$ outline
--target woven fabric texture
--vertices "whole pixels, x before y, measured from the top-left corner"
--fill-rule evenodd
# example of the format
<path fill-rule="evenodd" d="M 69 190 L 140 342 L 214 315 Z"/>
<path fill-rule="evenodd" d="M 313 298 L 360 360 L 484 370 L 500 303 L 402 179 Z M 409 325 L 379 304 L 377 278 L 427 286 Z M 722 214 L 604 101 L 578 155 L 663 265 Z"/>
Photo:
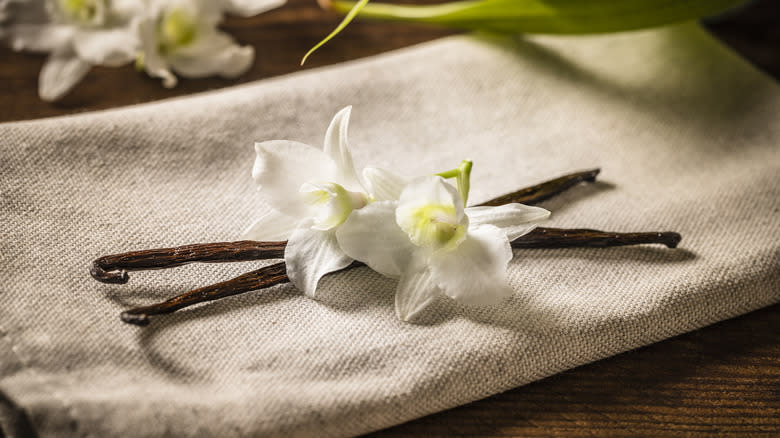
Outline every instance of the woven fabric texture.
<path fill-rule="evenodd" d="M 586 363 L 673 336 L 780 301 L 780 93 L 777 85 L 692 25 L 618 35 L 571 38 L 501 38 L 466 36 L 449 38 L 370 59 L 184 98 L 75 116 L 0 125 L 0 424 L 10 438 L 32 428 L 42 437 L 173 436 L 349 436 L 383 428 L 494 394 Z M 130 306 L 153 302 L 255 269 L 264 263 L 206 264 L 133 274 L 126 286 L 103 285 L 89 278 L 88 263 L 103 254 L 208 241 L 236 240 L 263 210 L 251 177 L 254 140 L 292 139 L 320 146 L 330 118 L 345 105 L 354 105 L 349 135 L 356 164 L 389 167 L 411 176 L 451 168 L 467 157 L 474 160 L 471 200 L 478 202 L 570 171 L 601 167 L 600 183 L 580 186 L 542 205 L 554 212 L 548 225 L 623 231 L 677 230 L 684 236 L 679 250 L 648 246 L 607 249 L 517 250 L 509 269 L 515 295 L 501 306 L 475 310 L 442 298 L 417 325 L 398 322 L 393 311 L 394 282 L 361 267 L 325 278 L 320 301 L 307 299 L 289 284 L 230 298 L 154 319 L 145 329 L 121 324 L 117 314 Z"/>

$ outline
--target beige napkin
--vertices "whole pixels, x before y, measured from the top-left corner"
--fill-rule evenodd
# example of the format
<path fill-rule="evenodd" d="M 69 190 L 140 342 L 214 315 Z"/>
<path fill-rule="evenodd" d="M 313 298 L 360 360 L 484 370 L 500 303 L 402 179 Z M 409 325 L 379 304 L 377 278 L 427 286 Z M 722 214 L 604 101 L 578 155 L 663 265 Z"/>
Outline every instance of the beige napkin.
<path fill-rule="evenodd" d="M 0 424 L 10 438 L 34 428 L 42 436 L 344 436 L 376 430 L 503 391 L 562 371 L 780 301 L 780 93 L 777 85 L 693 26 L 618 35 L 574 38 L 527 38 L 454 37 L 366 60 L 181 99 L 71 117 L 0 125 L 0 237 Z M 117 314 L 130 306 L 156 301 L 257 268 L 261 263 L 197 265 L 132 275 L 127 286 L 100 285 L 88 276 L 89 262 L 100 255 L 137 249 L 236 239 L 263 209 L 250 176 L 254 140 L 293 139 L 320 146 L 331 115 L 347 104 L 354 105 L 350 134 L 356 163 L 391 167 L 409 175 L 450 168 L 466 158 L 474 159 L 472 199 L 476 202 L 574 170 L 602 167 L 601 183 L 579 187 L 544 205 L 554 213 L 548 226 L 587 227 L 617 231 L 676 230 L 684 236 L 680 250 L 653 247 L 516 251 L 509 273 L 515 295 L 503 305 L 484 309 L 466 308 L 442 299 L 417 326 L 397 321 L 393 308 L 394 283 L 362 268 L 326 278 L 321 301 L 309 300 L 289 285 L 239 296 L 158 318 L 146 329 L 121 324 Z"/>

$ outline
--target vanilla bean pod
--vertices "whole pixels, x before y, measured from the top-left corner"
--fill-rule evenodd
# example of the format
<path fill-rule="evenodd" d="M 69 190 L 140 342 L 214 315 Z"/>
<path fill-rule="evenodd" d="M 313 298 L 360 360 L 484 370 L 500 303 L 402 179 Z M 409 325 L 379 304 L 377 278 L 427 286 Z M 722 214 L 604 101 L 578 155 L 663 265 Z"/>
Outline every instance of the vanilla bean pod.
<path fill-rule="evenodd" d="M 607 232 L 590 229 L 569 229 L 538 227 L 531 232 L 511 242 L 512 247 L 519 249 L 542 248 L 559 248 L 582 247 L 599 248 L 645 244 L 660 244 L 675 249 L 681 240 L 681 234 L 674 232 L 641 232 L 625 233 Z"/>
<path fill-rule="evenodd" d="M 120 313 L 121 320 L 126 323 L 143 326 L 148 324 L 150 315 L 168 314 L 180 309 L 204 302 L 216 300 L 221 298 L 261 289 L 288 282 L 285 263 L 281 262 L 261 268 L 239 276 L 229 280 L 193 290 L 160 303 L 134 308 Z"/>
<path fill-rule="evenodd" d="M 569 174 L 543 183 L 525 188 L 490 200 L 480 204 L 479 206 L 499 206 L 511 203 L 518 203 L 532 205 L 542 202 L 562 193 L 580 183 L 585 182 L 595 182 L 597 176 L 600 172 L 599 168 L 591 170 Z"/>
<path fill-rule="evenodd" d="M 171 248 L 151 249 L 104 256 L 94 260 L 89 272 L 96 280 L 106 283 L 125 284 L 128 280 L 127 271 L 160 269 L 180 266 L 195 262 L 233 262 L 283 258 L 286 241 L 276 242 L 239 241 L 235 242 L 221 242 L 187 245 Z"/>
<path fill-rule="evenodd" d="M 143 250 L 104 256 L 93 261 L 90 271 L 91 276 L 102 283 L 123 284 L 129 280 L 128 271 L 160 269 L 181 266 L 189 263 L 200 262 L 218 263 L 283 258 L 285 242 L 237 241 L 239 242 L 221 242 L 187 245 L 178 247 Z M 480 204 L 480 206 L 496 206 L 514 202 L 531 205 L 541 202 L 561 193 L 582 182 L 593 182 L 601 169 L 593 169 L 586 171 L 573 173 L 507 194 Z"/>
<path fill-rule="evenodd" d="M 178 310 L 195 304 L 265 288 L 288 282 L 285 263 L 281 262 L 242 275 L 233 279 L 194 290 L 160 303 L 131 309 L 122 313 L 121 318 L 124 322 L 137 325 L 145 325 L 149 323 L 149 316 L 172 313 Z M 512 242 L 512 248 L 613 247 L 640 244 L 662 244 L 674 249 L 682 238 L 678 233 L 670 232 L 636 233 L 617 233 L 586 229 L 573 229 L 543 228 L 539 227 L 530 233 L 520 237 Z M 354 262 L 344 270 L 364 265 L 359 262 Z"/>

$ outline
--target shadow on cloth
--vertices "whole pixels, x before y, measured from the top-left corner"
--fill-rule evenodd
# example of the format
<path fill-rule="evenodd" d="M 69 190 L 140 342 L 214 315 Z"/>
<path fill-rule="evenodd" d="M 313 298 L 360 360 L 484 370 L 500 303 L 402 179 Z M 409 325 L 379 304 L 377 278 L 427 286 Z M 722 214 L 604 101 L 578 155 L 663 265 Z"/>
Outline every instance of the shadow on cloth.
<path fill-rule="evenodd" d="M 756 120 L 757 114 L 751 109 L 758 108 L 773 95 L 775 84 L 771 81 L 761 80 L 763 75 L 744 62 L 723 63 L 716 61 L 724 58 L 721 54 L 710 56 L 702 54 L 708 52 L 730 52 L 727 48 L 711 43 L 711 37 L 696 24 L 668 27 L 656 39 L 653 52 L 638 54 L 637 59 L 621 60 L 603 59 L 604 66 L 632 62 L 644 65 L 616 69 L 636 72 L 629 80 L 608 70 L 600 70 L 599 54 L 595 54 L 587 63 L 575 59 L 543 42 L 537 42 L 520 36 L 509 38 L 482 34 L 478 37 L 487 44 L 501 47 L 517 56 L 518 61 L 542 72 L 545 77 L 570 84 L 578 90 L 604 96 L 661 123 L 666 119 L 684 120 L 703 137 L 712 139 L 738 132 L 747 135 L 754 133 L 755 127 L 765 125 Z M 703 142 L 726 150 L 730 148 L 730 142 Z M 740 92 L 719 93 L 718 90 L 726 88 Z M 653 62 L 652 58 L 663 58 L 669 62 Z M 769 118 L 776 116 L 764 110 L 764 116 Z M 696 147 L 696 142 L 690 142 L 691 147 Z"/>
<path fill-rule="evenodd" d="M 509 300 L 511 302 L 485 308 L 472 307 L 461 304 L 445 296 L 441 297 L 414 323 L 422 325 L 438 325 L 460 316 L 483 323 L 512 330 L 524 330 L 525 326 L 518 315 L 522 315 L 522 320 L 534 320 L 536 325 L 553 328 L 557 325 L 554 311 L 538 309 L 532 301 L 520 298 L 516 295 Z M 539 249 L 514 250 L 515 257 L 532 252 L 535 260 L 548 260 L 552 263 L 568 258 L 595 260 L 611 265 L 617 262 L 641 262 L 649 265 L 691 262 L 697 258 L 696 253 L 683 249 L 669 249 L 645 246 L 631 246 L 632 247 L 596 248 Z M 537 290 L 528 292 L 534 294 L 542 294 L 546 292 Z"/>
<path fill-rule="evenodd" d="M 181 362 L 173 359 L 162 353 L 155 346 L 155 340 L 167 330 L 181 324 L 200 319 L 224 315 L 246 308 L 265 305 L 277 301 L 281 301 L 294 298 L 290 287 L 282 285 L 229 297 L 183 309 L 167 315 L 158 315 L 151 317 L 149 325 L 145 327 L 138 327 L 138 344 L 146 359 L 150 365 L 177 380 L 190 381 L 205 378 L 201 373 Z"/>
<path fill-rule="evenodd" d="M 155 342 L 168 330 L 175 326 L 199 319 L 207 319 L 219 316 L 227 318 L 229 314 L 245 308 L 257 307 L 280 301 L 296 298 L 300 293 L 291 284 L 286 284 L 224 298 L 179 310 L 171 314 L 151 316 L 149 326 L 138 328 L 138 344 L 146 359 L 151 366 L 178 380 L 187 381 L 197 380 L 205 378 L 203 373 L 164 354 L 155 346 Z M 350 312 L 359 312 L 369 307 L 393 305 L 394 281 L 381 276 L 365 267 L 361 267 L 338 273 L 338 280 L 332 274 L 322 279 L 317 301 L 332 308 Z M 161 296 L 165 299 L 181 293 L 180 288 L 166 287 L 161 291 L 158 287 L 154 292 L 154 296 Z M 129 305 L 127 299 L 112 292 L 108 298 L 124 307 L 131 307 L 139 304 L 133 299 Z M 349 291 L 336 285 L 346 283 L 353 287 Z"/>
<path fill-rule="evenodd" d="M 0 437 L 5 438 L 36 438 L 38 436 L 33 427 L 28 414 L 4 393 L 0 390 Z"/>

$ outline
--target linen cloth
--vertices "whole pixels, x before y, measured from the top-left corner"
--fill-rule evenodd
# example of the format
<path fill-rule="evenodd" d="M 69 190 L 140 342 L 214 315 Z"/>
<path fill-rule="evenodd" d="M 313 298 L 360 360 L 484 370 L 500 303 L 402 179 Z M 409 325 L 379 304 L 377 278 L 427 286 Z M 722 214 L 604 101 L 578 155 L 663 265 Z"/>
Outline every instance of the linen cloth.
<path fill-rule="evenodd" d="M 71 436 L 348 436 L 379 429 L 491 395 L 592 361 L 667 338 L 780 301 L 780 117 L 778 85 L 692 25 L 608 36 L 509 38 L 477 36 L 452 37 L 378 57 L 180 99 L 82 115 L 0 125 L 1 216 L 0 351 L 0 424 L 11 438 L 34 429 L 42 437 Z M 684 237 L 677 250 L 649 246 L 605 249 L 516 250 L 509 269 L 515 296 L 500 306 L 474 310 L 442 298 L 417 325 L 397 321 L 393 308 L 394 283 L 362 267 L 325 278 L 319 302 L 307 298 L 288 284 L 157 317 L 145 329 L 120 323 L 118 313 L 130 306 L 153 302 L 257 268 L 265 262 L 199 265 L 132 274 L 127 285 L 103 285 L 89 278 L 89 261 L 104 254 L 198 242 L 236 240 L 264 209 L 250 176 L 254 141 L 286 138 L 320 146 L 329 120 L 339 108 L 354 104 L 350 137 L 356 163 L 389 167 L 409 176 L 452 168 L 465 158 L 474 159 L 471 199 L 477 202 L 575 170 L 602 167 L 601 183 L 581 186 L 543 205 L 554 213 L 547 225 L 623 231 L 676 230 Z"/>

